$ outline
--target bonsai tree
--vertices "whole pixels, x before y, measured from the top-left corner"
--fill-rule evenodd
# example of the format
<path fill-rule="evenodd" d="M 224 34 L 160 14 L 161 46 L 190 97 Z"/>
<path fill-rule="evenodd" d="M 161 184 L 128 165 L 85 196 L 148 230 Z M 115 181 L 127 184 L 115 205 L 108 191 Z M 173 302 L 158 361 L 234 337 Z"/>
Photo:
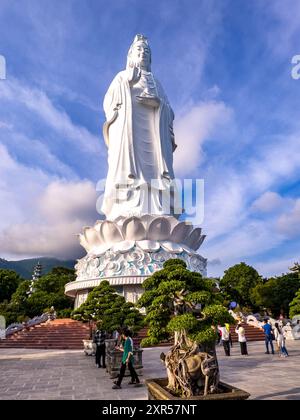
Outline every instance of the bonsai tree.
<path fill-rule="evenodd" d="M 225 307 L 220 304 L 221 297 L 213 281 L 203 278 L 201 274 L 189 271 L 186 267 L 186 263 L 178 258 L 166 261 L 163 269 L 156 272 L 143 283 L 145 291 L 139 301 L 139 305 L 146 308 L 146 322 L 149 327 L 147 338 L 142 341 L 142 346 L 157 344 L 163 340 L 174 337 L 174 344 L 166 355 L 162 354 L 161 358 L 166 365 L 168 377 L 168 388 L 173 394 L 187 398 L 196 395 L 218 392 L 219 372 L 215 349 L 215 345 L 217 337 L 216 331 L 218 324 L 235 323 Z"/>
<path fill-rule="evenodd" d="M 142 329 L 144 317 L 132 303 L 126 302 L 124 297 L 117 294 L 114 288 L 110 285 L 108 281 L 102 281 L 99 286 L 93 289 L 93 290 L 88 296 L 87 301 L 72 313 L 72 318 L 86 322 L 89 321 L 94 321 L 100 324 L 103 329 L 108 332 L 111 333 L 126 326 L 135 333 Z"/>

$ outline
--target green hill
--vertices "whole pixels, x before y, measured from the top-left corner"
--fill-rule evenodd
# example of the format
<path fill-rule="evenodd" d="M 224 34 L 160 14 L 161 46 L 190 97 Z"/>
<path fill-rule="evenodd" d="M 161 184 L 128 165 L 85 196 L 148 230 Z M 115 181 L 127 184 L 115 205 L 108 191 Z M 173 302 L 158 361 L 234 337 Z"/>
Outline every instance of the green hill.
<path fill-rule="evenodd" d="M 74 268 L 76 261 L 72 260 L 68 260 L 64 261 L 53 258 L 42 257 L 38 258 L 27 259 L 16 261 L 9 261 L 0 258 L 0 269 L 8 269 L 13 270 L 19 274 L 22 278 L 27 279 L 31 279 L 34 267 L 39 261 L 43 267 L 42 271 L 42 275 L 46 274 L 50 271 L 55 267 L 59 266 L 69 268 Z"/>

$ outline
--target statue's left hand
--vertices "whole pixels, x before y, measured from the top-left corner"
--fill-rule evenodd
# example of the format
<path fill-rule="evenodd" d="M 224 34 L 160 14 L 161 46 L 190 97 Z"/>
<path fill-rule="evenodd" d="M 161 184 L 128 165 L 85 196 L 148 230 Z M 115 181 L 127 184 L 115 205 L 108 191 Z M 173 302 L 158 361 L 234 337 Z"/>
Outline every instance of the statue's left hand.
<path fill-rule="evenodd" d="M 158 97 L 154 96 L 148 96 L 144 95 L 146 96 L 136 96 L 137 101 L 142 104 L 147 106 L 155 108 L 159 107 L 160 103 L 160 99 Z"/>

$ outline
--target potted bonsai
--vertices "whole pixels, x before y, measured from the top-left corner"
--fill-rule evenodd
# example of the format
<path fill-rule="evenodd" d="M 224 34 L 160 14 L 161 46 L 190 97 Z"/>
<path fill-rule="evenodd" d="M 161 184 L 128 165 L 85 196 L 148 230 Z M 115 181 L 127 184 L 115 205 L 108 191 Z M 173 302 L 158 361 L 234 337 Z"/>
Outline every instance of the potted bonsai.
<path fill-rule="evenodd" d="M 235 322 L 226 308 L 221 305 L 222 298 L 213 281 L 202 277 L 199 273 L 188 271 L 185 262 L 179 259 L 172 259 L 165 262 L 163 269 L 156 272 L 142 284 L 145 291 L 139 301 L 139 306 L 146 308 L 146 317 L 145 321 L 149 327 L 148 332 L 148 337 L 142 341 L 141 346 L 156 345 L 173 337 L 174 343 L 167 354 L 162 353 L 161 358 L 167 370 L 167 378 L 159 378 L 146 381 L 150 399 L 248 399 L 249 394 L 221 382 L 219 378 L 219 369 L 215 349 L 217 325 Z"/>
<path fill-rule="evenodd" d="M 108 335 L 112 335 L 113 331 L 118 331 L 125 327 L 128 328 L 135 334 L 144 326 L 144 317 L 132 302 L 126 302 L 124 297 L 117 294 L 114 288 L 110 286 L 109 282 L 104 280 L 89 294 L 87 300 L 77 309 L 72 314 L 72 318 L 78 320 L 85 322 L 93 321 L 105 331 Z M 122 356 L 122 352 L 115 350 L 115 339 L 106 339 L 106 362 L 107 370 L 112 377 L 116 377 L 119 371 Z M 142 368 L 142 350 L 138 348 L 134 348 L 134 356 L 136 360 L 136 368 L 139 373 Z"/>

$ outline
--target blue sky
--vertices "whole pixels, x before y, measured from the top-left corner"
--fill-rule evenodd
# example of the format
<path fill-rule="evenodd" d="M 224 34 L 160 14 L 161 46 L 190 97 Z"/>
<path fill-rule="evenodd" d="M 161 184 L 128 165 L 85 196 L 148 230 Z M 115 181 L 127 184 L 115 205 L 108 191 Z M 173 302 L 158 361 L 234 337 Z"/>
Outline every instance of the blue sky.
<path fill-rule="evenodd" d="M 7 59 L 7 79 L 0 82 L 0 256 L 12 259 L 35 256 L 50 255 L 66 258 L 77 257 L 81 252 L 75 234 L 97 219 L 95 183 L 106 174 L 106 150 L 102 137 L 103 112 L 102 101 L 109 84 L 117 72 L 124 69 L 128 48 L 137 32 L 148 36 L 152 50 L 152 70 L 163 85 L 176 114 L 175 131 L 178 147 L 175 153 L 175 169 L 178 176 L 188 178 L 205 178 L 205 219 L 203 225 L 207 238 L 199 252 L 209 260 L 209 275 L 221 275 L 224 269 L 237 262 L 244 261 L 254 266 L 264 275 L 281 274 L 299 257 L 300 239 L 300 81 L 291 78 L 291 58 L 300 52 L 300 3 L 292 1 L 246 0 L 147 0 L 63 0 L 1 0 L 0 15 L 0 53 Z"/>

